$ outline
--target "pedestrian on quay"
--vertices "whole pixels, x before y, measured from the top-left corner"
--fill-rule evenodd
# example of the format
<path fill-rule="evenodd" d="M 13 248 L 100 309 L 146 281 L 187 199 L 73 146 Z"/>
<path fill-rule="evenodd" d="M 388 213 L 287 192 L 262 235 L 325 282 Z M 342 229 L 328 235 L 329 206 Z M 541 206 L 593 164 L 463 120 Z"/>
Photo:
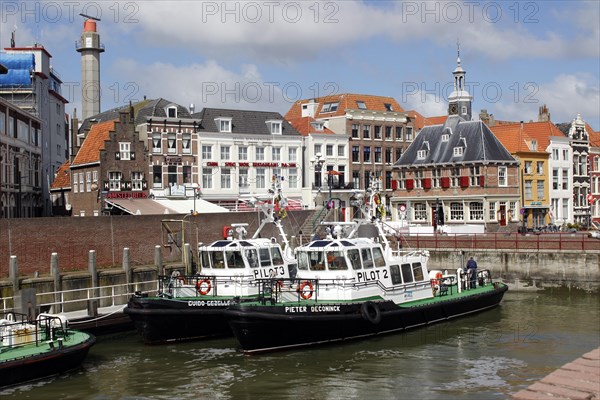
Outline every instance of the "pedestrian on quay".
<path fill-rule="evenodd" d="M 474 289 L 476 286 L 477 262 L 473 259 L 472 255 L 468 261 L 466 267 L 466 271 L 469 277 L 470 285 L 470 289 Z"/>

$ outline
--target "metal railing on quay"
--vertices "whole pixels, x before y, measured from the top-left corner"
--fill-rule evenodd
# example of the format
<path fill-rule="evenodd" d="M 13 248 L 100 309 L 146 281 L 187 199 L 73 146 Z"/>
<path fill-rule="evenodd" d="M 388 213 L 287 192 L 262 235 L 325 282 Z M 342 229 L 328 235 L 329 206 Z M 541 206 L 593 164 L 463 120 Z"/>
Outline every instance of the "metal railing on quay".
<path fill-rule="evenodd" d="M 600 240 L 588 237 L 588 233 L 567 233 L 559 232 L 532 234 L 511 233 L 504 232 L 500 233 L 472 234 L 419 234 L 403 236 L 402 240 L 407 244 L 418 249 L 443 250 L 467 249 L 525 251 L 600 251 Z"/>
<path fill-rule="evenodd" d="M 69 310 L 70 311 L 79 311 L 87 309 L 87 302 L 91 300 L 109 300 L 102 307 L 114 306 L 127 303 L 126 302 L 117 304 L 116 299 L 126 296 L 126 299 L 142 288 L 150 285 L 154 285 L 155 289 L 146 291 L 152 293 L 158 292 L 158 285 L 157 280 L 152 280 L 125 284 L 110 285 L 95 287 L 91 287 L 49 292 L 42 292 L 36 293 L 36 298 L 38 307 L 43 308 L 49 308 L 53 306 L 56 312 L 64 312 L 66 305 L 85 302 L 86 304 L 83 308 L 79 309 Z M 14 297 L 4 297 L 2 300 L 3 311 L 11 310 L 14 306 Z M 42 301 L 46 298 L 50 297 L 55 298 L 57 294 L 60 300 L 50 301 Z M 100 293 L 100 295 L 93 295 L 96 293 Z"/>

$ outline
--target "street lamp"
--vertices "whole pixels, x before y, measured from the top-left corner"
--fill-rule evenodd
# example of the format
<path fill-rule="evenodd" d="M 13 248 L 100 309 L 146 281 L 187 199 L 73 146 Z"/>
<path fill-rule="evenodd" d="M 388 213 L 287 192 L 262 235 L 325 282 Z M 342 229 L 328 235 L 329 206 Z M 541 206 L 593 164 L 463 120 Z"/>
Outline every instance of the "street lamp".
<path fill-rule="evenodd" d="M 315 157 L 310 160 L 311 164 L 314 165 L 315 175 L 315 183 L 318 183 L 318 192 L 320 193 L 322 185 L 322 172 L 323 164 L 325 163 L 325 159 L 324 158 L 320 152 L 319 152 L 315 154 Z"/>

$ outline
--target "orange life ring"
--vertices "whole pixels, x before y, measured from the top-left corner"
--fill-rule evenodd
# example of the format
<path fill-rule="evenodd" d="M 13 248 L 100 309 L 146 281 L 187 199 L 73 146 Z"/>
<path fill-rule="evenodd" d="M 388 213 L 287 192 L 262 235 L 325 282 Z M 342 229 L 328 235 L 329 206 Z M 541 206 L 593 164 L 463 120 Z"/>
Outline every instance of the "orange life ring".
<path fill-rule="evenodd" d="M 182 285 L 186 285 L 187 283 L 184 277 L 182 276 L 178 276 L 177 278 L 180 282 L 181 280 Z"/>
<path fill-rule="evenodd" d="M 210 280 L 206 279 L 204 279 L 202 280 L 197 282 L 196 284 L 196 288 L 198 292 L 202 295 L 207 295 L 210 291 L 212 286 Z M 202 289 L 202 285 L 205 283 L 206 284 L 205 287 L 206 285 L 205 289 Z"/>
<path fill-rule="evenodd" d="M 298 291 L 303 299 L 309 299 L 312 297 L 313 293 L 313 286 L 311 282 L 309 281 L 303 281 L 298 289 Z M 308 290 L 306 293 L 304 289 L 308 286 Z"/>
<path fill-rule="evenodd" d="M 431 279 L 430 282 L 431 282 L 431 286 L 434 287 L 441 284 L 443 276 L 441 272 L 437 272 L 435 276 L 435 279 Z"/>

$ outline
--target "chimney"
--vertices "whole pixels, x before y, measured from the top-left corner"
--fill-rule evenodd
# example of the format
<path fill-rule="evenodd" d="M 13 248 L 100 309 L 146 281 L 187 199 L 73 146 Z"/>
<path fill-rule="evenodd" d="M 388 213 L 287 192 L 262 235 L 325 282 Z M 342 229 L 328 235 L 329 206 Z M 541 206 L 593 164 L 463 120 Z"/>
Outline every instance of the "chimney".
<path fill-rule="evenodd" d="M 189 108 L 190 114 L 194 114 L 195 110 L 195 106 L 194 103 L 191 103 Z"/>
<path fill-rule="evenodd" d="M 547 106 L 544 104 L 545 105 L 539 107 L 538 120 L 538 122 L 545 122 L 550 121 L 550 114 Z"/>

